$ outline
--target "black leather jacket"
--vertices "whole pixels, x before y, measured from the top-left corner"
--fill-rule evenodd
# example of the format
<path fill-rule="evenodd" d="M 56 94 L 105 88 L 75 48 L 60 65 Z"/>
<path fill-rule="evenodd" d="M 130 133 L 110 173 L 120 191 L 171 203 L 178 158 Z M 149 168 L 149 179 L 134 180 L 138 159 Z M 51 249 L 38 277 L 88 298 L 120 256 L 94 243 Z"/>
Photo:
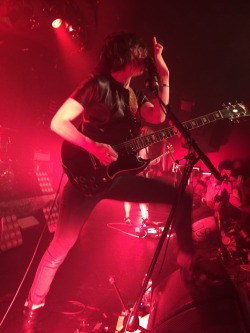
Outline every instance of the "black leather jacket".
<path fill-rule="evenodd" d="M 111 76 L 95 75 L 82 82 L 82 84 L 72 93 L 71 97 L 80 103 L 85 109 L 83 118 L 80 129 L 85 135 L 96 141 L 112 144 L 116 144 L 122 142 L 139 135 L 139 130 L 141 125 L 140 114 L 140 108 L 142 104 L 149 100 L 147 98 L 141 91 L 135 91 L 138 104 L 138 109 L 136 119 L 132 117 L 129 106 L 129 91 L 124 88 L 122 84 L 114 80 Z"/>

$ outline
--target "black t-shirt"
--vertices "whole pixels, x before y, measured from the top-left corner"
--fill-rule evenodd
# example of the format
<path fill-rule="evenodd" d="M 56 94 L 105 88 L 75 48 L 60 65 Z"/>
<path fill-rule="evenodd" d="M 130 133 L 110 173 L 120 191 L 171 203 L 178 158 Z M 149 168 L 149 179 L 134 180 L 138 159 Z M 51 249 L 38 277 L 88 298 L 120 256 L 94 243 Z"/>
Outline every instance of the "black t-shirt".
<path fill-rule="evenodd" d="M 80 130 L 86 135 L 96 141 L 112 144 L 117 144 L 139 135 L 139 130 L 141 125 L 140 114 L 140 108 L 142 104 L 148 101 L 147 97 L 140 91 L 134 91 L 136 95 L 138 104 L 138 109 L 136 119 L 131 115 L 129 104 L 129 93 L 128 89 L 125 89 L 122 84 L 114 80 L 111 76 L 97 75 L 93 76 L 82 82 L 80 86 L 72 93 L 71 97 L 80 103 L 84 108 L 84 114 Z"/>

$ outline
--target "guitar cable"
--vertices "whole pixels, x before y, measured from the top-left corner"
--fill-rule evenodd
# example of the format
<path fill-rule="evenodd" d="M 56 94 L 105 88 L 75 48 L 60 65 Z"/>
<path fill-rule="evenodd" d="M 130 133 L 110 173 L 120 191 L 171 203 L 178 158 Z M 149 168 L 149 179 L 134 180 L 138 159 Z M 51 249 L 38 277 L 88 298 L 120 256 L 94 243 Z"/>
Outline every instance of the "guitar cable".
<path fill-rule="evenodd" d="M 132 237 L 139 238 L 145 238 L 148 234 L 149 233 L 145 230 L 144 229 L 142 234 L 136 234 L 134 231 L 134 234 L 131 230 L 131 232 L 123 230 L 120 228 L 119 229 L 119 225 L 121 227 L 124 226 L 124 223 L 108 223 L 107 226 L 109 228 L 120 232 L 124 234 L 128 235 Z"/>
<path fill-rule="evenodd" d="M 45 223 L 40 236 L 37 243 L 30 261 L 21 281 L 13 297 L 11 302 L 1 320 L 0 324 L 0 328 L 1 328 L 4 322 L 14 303 L 26 278 L 28 273 L 29 273 L 31 266 L 33 263 L 39 247 L 41 243 L 43 237 L 45 233 L 46 228 L 48 227 L 48 223 Z M 56 194 L 51 206 L 48 216 L 47 220 L 48 222 L 53 211 L 58 196 L 60 191 L 64 174 L 65 174 L 63 170 L 56 193 Z"/>

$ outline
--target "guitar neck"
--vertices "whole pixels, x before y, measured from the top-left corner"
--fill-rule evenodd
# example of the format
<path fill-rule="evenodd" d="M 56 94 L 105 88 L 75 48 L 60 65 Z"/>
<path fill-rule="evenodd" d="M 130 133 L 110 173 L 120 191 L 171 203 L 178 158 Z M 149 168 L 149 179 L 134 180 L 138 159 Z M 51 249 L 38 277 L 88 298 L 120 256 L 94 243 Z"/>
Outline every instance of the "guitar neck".
<path fill-rule="evenodd" d="M 177 134 L 173 126 L 167 128 L 161 129 L 147 135 L 135 138 L 118 145 L 114 146 L 115 149 L 119 150 L 119 148 L 125 148 L 127 152 L 133 154 L 151 145 L 151 144 L 159 142 L 172 137 Z M 216 111 L 209 114 L 198 117 L 189 121 L 183 122 L 182 124 L 186 129 L 191 130 L 208 124 L 216 121 L 223 118 L 221 111 Z"/>

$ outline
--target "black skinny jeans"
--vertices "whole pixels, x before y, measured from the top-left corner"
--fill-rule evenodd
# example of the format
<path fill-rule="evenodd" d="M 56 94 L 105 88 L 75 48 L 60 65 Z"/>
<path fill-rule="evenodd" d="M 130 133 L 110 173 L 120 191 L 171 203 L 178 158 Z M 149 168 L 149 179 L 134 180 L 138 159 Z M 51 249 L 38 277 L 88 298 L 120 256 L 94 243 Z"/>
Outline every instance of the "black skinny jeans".
<path fill-rule="evenodd" d="M 142 176 L 123 176 L 115 179 L 112 185 L 106 193 L 100 197 L 90 198 L 83 197 L 77 189 L 76 190 L 69 181 L 65 186 L 63 190 L 60 204 L 59 219 L 53 239 L 42 258 L 39 265 L 32 285 L 29 294 L 29 301 L 33 304 L 40 304 L 46 301 L 45 299 L 57 270 L 64 260 L 70 250 L 77 240 L 83 226 L 98 202 L 103 199 L 109 199 L 122 201 L 173 204 L 176 199 L 177 190 L 170 185 L 157 179 L 149 179 Z M 175 214 L 174 223 L 179 249 L 179 250 L 188 254 L 193 254 L 191 221 L 192 205 L 192 199 L 190 195 L 184 193 L 180 201 Z"/>

